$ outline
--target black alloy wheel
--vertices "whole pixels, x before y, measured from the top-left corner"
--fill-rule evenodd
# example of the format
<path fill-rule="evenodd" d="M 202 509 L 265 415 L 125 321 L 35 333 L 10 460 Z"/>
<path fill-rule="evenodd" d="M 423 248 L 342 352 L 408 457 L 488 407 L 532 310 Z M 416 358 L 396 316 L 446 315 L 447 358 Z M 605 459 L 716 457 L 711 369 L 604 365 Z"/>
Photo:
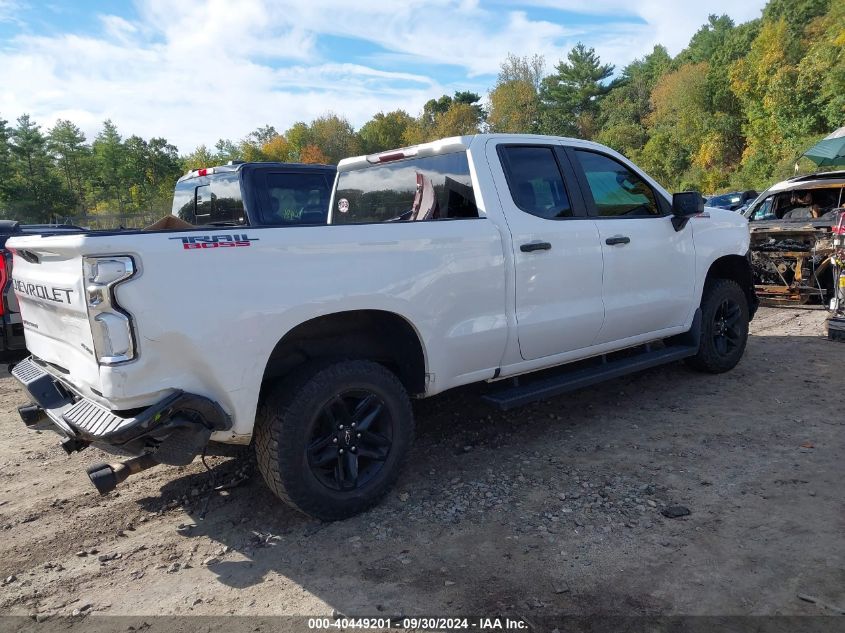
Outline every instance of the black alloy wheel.
<path fill-rule="evenodd" d="M 269 487 L 280 499 L 313 517 L 328 521 L 347 518 L 370 508 L 381 499 L 394 484 L 405 461 L 412 441 L 414 428 L 413 412 L 404 386 L 395 373 L 383 365 L 368 359 L 321 359 L 299 367 L 269 388 L 257 413 L 254 444 L 259 469 Z"/>
<path fill-rule="evenodd" d="M 307 449 L 308 463 L 314 476 L 324 485 L 334 490 L 343 491 L 353 490 L 366 484 L 378 475 L 389 455 L 393 443 L 394 422 L 384 403 L 378 395 L 365 390 L 350 390 L 336 396 L 324 404 L 313 421 Z"/>
<path fill-rule="evenodd" d="M 742 338 L 742 330 L 740 326 L 742 316 L 742 310 L 739 304 L 731 298 L 724 298 L 716 310 L 714 315 L 712 332 L 714 348 L 720 356 L 729 356 L 738 347 Z"/>
<path fill-rule="evenodd" d="M 709 373 L 722 373 L 735 367 L 742 357 L 746 346 L 749 330 L 749 313 L 747 295 L 734 280 L 717 278 L 708 280 L 704 289 L 700 308 L 701 312 L 701 327 L 699 348 L 696 354 L 686 360 L 687 364 L 697 370 Z"/>

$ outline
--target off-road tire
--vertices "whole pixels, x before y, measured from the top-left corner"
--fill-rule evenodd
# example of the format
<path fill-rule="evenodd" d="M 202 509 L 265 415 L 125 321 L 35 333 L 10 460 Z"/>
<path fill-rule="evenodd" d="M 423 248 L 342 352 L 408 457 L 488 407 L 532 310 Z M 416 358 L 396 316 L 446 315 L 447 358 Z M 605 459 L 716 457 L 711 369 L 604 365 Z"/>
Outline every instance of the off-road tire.
<path fill-rule="evenodd" d="M 708 373 L 722 373 L 733 369 L 739 362 L 744 352 L 747 342 L 749 326 L 749 310 L 746 295 L 738 284 L 732 280 L 715 278 L 706 282 L 701 303 L 701 337 L 698 353 L 686 360 L 687 364 L 695 370 Z M 725 301 L 731 302 L 739 307 L 738 329 L 739 333 L 736 344 L 727 354 L 719 352 L 714 339 L 717 329 L 717 313 Z"/>
<path fill-rule="evenodd" d="M 324 521 L 340 520 L 360 513 L 376 504 L 394 485 L 411 445 L 414 432 L 413 414 L 406 390 L 395 374 L 376 362 L 365 360 L 337 360 L 328 362 L 316 362 L 295 370 L 296 376 L 283 379 L 271 388 L 261 404 L 256 419 L 254 443 L 258 467 L 271 491 L 282 500 L 303 513 Z M 354 389 L 367 389 L 379 395 L 393 421 L 393 440 L 387 458 L 373 480 L 353 490 L 337 491 L 324 486 L 311 471 L 306 453 L 312 421 L 324 405 L 337 394 Z"/>

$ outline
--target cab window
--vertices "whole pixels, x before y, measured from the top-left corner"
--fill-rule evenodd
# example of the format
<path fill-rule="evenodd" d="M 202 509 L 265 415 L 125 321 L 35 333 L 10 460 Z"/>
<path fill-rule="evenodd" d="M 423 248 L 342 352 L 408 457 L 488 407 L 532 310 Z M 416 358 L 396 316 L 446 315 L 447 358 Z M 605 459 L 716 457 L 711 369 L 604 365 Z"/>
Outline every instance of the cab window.
<path fill-rule="evenodd" d="M 478 212 L 466 152 L 399 160 L 339 173 L 332 217 L 332 224 L 349 224 L 441 220 L 447 219 L 478 218 Z"/>
<path fill-rule="evenodd" d="M 513 202 L 520 209 L 529 214 L 546 219 L 553 220 L 572 217 L 573 213 L 571 204 L 553 148 L 548 146 L 506 146 L 499 146 L 499 154 Z"/>
<path fill-rule="evenodd" d="M 266 204 L 261 207 L 261 223 L 267 225 L 326 224 L 331 185 L 329 179 L 322 173 L 270 172 L 266 174 L 265 186 Z"/>
<path fill-rule="evenodd" d="M 596 214 L 600 217 L 652 217 L 662 215 L 653 189 L 636 173 L 615 159 L 599 153 L 578 149 L 574 153 L 583 171 L 596 209 Z"/>

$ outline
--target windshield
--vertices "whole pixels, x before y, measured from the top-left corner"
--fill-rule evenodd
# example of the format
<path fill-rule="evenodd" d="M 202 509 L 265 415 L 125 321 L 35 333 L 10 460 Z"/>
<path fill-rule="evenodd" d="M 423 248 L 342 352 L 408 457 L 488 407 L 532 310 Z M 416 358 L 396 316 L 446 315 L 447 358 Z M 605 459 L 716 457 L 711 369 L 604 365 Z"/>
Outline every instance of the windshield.
<path fill-rule="evenodd" d="M 797 188 L 791 190 L 774 193 L 764 193 L 749 209 L 746 213 L 746 217 L 751 221 L 777 220 L 782 221 L 804 221 L 818 219 L 829 219 L 835 216 L 843 203 L 843 188 L 841 184 L 831 187 L 818 187 L 802 189 Z"/>
<path fill-rule="evenodd" d="M 708 206 L 716 207 L 736 205 L 740 203 L 741 199 L 741 193 L 734 193 L 732 194 L 726 194 L 713 197 L 708 200 Z"/>

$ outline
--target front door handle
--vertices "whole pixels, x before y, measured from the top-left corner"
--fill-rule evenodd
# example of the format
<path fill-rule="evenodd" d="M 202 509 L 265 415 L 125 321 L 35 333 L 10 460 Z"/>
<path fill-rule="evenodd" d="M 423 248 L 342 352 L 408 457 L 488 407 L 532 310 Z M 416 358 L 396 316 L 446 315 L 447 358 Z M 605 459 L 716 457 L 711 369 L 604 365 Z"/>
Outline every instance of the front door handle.
<path fill-rule="evenodd" d="M 630 243 L 630 238 L 626 236 L 616 235 L 618 236 L 613 236 L 606 239 L 605 242 L 608 245 L 622 245 Z"/>
<path fill-rule="evenodd" d="M 527 243 L 520 246 L 520 249 L 522 252 L 547 251 L 551 249 L 551 244 L 547 242 L 530 242 L 532 243 Z"/>

